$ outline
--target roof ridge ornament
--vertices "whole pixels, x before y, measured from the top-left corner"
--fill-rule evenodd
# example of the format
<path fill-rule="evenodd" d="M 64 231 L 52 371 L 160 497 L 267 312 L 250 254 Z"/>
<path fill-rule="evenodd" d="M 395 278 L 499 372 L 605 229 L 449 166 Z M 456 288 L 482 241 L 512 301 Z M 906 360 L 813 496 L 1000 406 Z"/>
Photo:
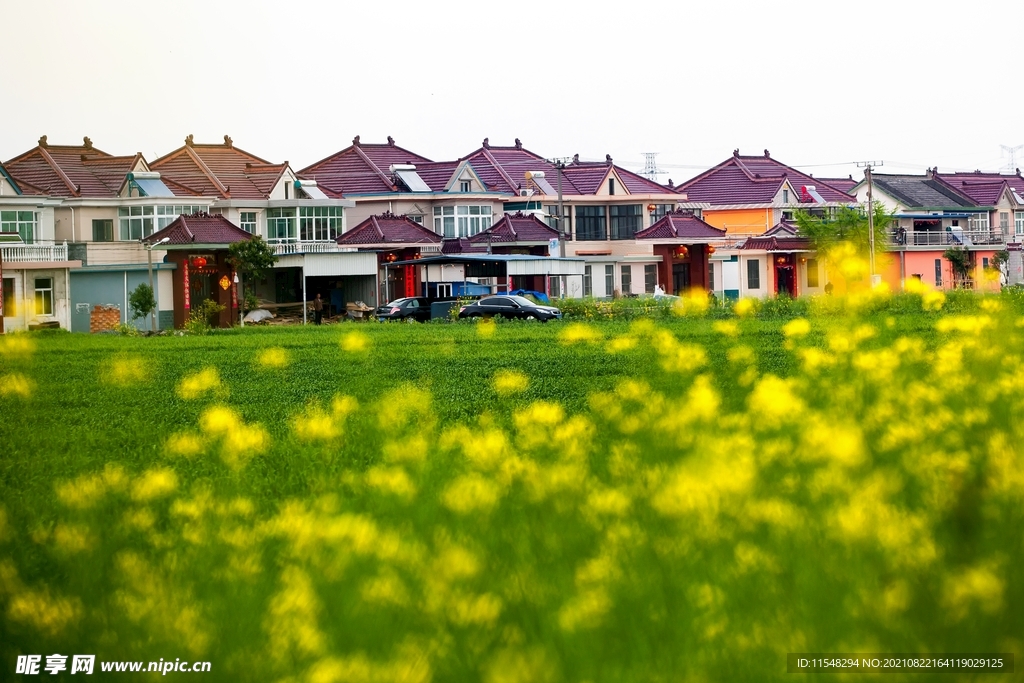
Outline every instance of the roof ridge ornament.
<path fill-rule="evenodd" d="M 764 157 L 770 159 L 770 153 L 768 149 L 764 149 Z"/>
<path fill-rule="evenodd" d="M 223 138 L 224 140 L 224 145 L 229 149 L 233 149 L 233 142 L 232 138 L 228 135 L 225 134 Z"/>
<path fill-rule="evenodd" d="M 523 147 L 521 140 L 519 138 L 515 138 L 514 143 L 514 145 L 517 150 L 521 150 Z"/>
<path fill-rule="evenodd" d="M 482 142 L 482 146 L 485 150 L 490 148 L 489 139 L 488 137 L 485 137 Z"/>
<path fill-rule="evenodd" d="M 193 147 L 194 145 L 194 138 L 193 134 L 190 134 L 186 136 L 185 141 L 185 146 L 188 147 Z"/>
<path fill-rule="evenodd" d="M 612 158 L 610 154 L 606 154 L 606 157 L 605 162 L 607 166 L 612 166 L 613 162 Z"/>
<path fill-rule="evenodd" d="M 88 150 L 92 150 L 93 149 L 93 145 L 91 140 L 88 136 L 84 136 L 86 137 L 83 137 L 83 142 L 84 148 Z"/>
<path fill-rule="evenodd" d="M 360 146 L 360 135 L 356 135 L 353 139 L 352 141 L 352 145 L 356 147 Z"/>
<path fill-rule="evenodd" d="M 733 152 L 733 157 L 736 158 L 740 156 L 740 152 L 739 148 L 735 148 Z"/>
<path fill-rule="evenodd" d="M 576 165 L 580 163 L 579 156 L 578 152 L 577 153 L 573 155 L 572 162 L 573 165 Z"/>
<path fill-rule="evenodd" d="M 44 148 L 48 147 L 47 137 L 49 137 L 47 135 L 43 135 L 39 138 L 38 142 L 38 146 L 42 148 Z"/>
<path fill-rule="evenodd" d="M 389 135 L 388 137 L 387 135 L 387 144 L 392 147 L 395 146 L 395 141 L 393 137 Z"/>

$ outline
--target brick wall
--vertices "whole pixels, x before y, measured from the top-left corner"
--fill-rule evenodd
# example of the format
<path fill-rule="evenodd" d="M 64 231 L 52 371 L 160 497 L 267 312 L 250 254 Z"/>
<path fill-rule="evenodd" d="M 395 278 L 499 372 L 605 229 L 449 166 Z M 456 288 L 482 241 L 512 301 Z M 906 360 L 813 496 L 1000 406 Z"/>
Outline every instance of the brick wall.
<path fill-rule="evenodd" d="M 107 305 L 97 305 L 90 311 L 90 332 L 93 333 L 115 329 L 121 323 L 121 312 L 119 306 Z"/>

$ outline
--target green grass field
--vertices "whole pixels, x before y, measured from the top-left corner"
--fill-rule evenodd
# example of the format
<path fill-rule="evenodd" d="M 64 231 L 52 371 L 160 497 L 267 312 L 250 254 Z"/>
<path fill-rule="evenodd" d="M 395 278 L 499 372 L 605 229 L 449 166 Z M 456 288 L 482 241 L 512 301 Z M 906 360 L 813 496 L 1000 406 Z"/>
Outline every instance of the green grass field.
<path fill-rule="evenodd" d="M 787 320 L 680 318 L 589 323 L 370 325 L 234 330 L 202 337 L 10 336 L 0 340 L 0 678 L 11 677 L 18 654 L 95 653 L 98 660 L 202 660 L 211 662 L 213 681 L 642 681 L 783 679 L 788 652 L 1021 652 L 1019 562 L 1024 561 L 1024 492 L 1020 315 L 996 298 L 968 316 L 918 312 L 816 316 Z"/>

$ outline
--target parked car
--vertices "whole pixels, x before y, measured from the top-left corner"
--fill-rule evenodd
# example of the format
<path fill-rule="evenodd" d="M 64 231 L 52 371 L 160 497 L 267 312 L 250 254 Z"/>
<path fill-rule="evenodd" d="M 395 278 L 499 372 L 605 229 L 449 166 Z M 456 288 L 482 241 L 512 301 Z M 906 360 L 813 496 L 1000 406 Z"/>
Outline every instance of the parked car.
<path fill-rule="evenodd" d="M 511 295 L 498 295 L 485 297 L 462 307 L 458 315 L 459 318 L 489 317 L 496 315 L 511 319 L 535 319 L 545 322 L 553 318 L 562 318 L 560 309 L 550 306 L 539 305 L 521 296 Z"/>
<path fill-rule="evenodd" d="M 382 321 L 389 320 L 403 320 L 409 322 L 415 321 L 424 322 L 429 320 L 431 316 L 430 302 L 426 299 L 421 297 L 407 297 L 398 299 L 376 309 L 375 314 L 378 320 Z"/>

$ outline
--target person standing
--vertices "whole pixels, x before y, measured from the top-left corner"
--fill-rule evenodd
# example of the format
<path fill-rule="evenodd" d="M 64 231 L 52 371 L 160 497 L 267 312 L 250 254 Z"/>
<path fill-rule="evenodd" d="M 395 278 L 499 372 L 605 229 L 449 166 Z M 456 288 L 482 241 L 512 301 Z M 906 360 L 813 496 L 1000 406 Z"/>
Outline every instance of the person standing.
<path fill-rule="evenodd" d="M 313 302 L 313 306 L 316 325 L 321 325 L 323 313 L 323 302 L 321 298 L 321 294 L 318 292 Z"/>

